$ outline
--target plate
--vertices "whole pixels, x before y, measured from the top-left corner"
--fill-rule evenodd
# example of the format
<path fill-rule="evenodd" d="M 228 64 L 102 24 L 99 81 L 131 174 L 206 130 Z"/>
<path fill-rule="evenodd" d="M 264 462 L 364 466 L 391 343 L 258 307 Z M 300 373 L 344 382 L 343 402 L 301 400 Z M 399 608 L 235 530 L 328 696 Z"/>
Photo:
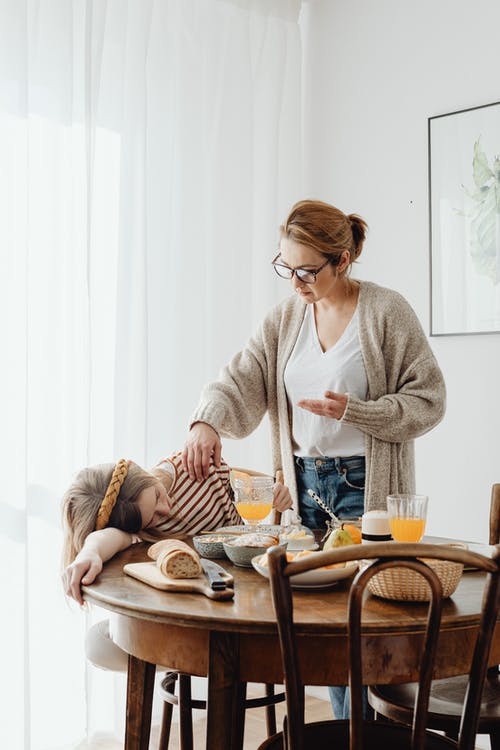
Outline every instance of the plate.
<path fill-rule="evenodd" d="M 348 563 L 344 568 L 318 569 L 304 572 L 290 578 L 292 588 L 297 589 L 315 589 L 326 588 L 334 585 L 341 580 L 351 577 L 358 568 L 358 562 Z M 264 555 L 258 555 L 251 560 L 253 568 L 264 577 L 269 578 L 269 572 L 268 567 L 260 564 Z"/>
<path fill-rule="evenodd" d="M 240 525 L 226 526 L 219 527 L 212 532 L 213 534 L 220 533 L 232 533 L 236 534 L 247 533 L 252 533 L 267 534 L 278 537 L 282 533 L 283 529 L 282 525 L 258 524 L 257 526 L 253 526 L 245 524 Z"/>

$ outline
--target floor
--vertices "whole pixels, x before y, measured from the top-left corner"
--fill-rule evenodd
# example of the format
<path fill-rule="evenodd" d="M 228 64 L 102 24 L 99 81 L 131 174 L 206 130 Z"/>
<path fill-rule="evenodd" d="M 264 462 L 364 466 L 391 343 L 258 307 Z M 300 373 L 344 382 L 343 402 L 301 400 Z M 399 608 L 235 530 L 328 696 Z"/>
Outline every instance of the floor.
<path fill-rule="evenodd" d="M 246 712 L 244 750 L 255 750 L 266 737 L 265 709 L 253 709 Z M 306 714 L 308 722 L 332 718 L 330 703 L 313 696 L 306 696 Z M 195 750 L 200 750 L 204 747 L 205 731 L 204 712 L 198 710 L 195 714 L 194 729 L 194 740 Z M 97 738 L 85 746 L 85 750 L 122 750 L 123 744 L 115 740 L 103 738 Z M 172 726 L 169 750 L 179 750 L 179 738 L 177 717 L 175 708 Z M 151 733 L 150 750 L 157 750 L 160 729 L 157 725 L 152 727 Z M 284 713 L 284 702 L 276 706 L 278 728 L 280 726 Z M 248 696 L 261 695 L 258 689 L 249 687 Z"/>
<path fill-rule="evenodd" d="M 244 750 L 255 750 L 266 736 L 265 719 L 264 709 L 253 709 L 247 712 L 246 718 Z M 333 718 L 329 702 L 313 696 L 306 695 L 306 716 L 308 721 L 316 721 Z M 97 738 L 87 744 L 81 746 L 77 750 L 123 750 L 123 743 L 118 741 L 104 738 Z M 205 733 L 204 712 L 196 711 L 194 719 L 194 742 L 195 750 L 200 750 L 204 747 Z M 175 708 L 172 726 L 169 750 L 177 750 L 180 746 L 176 711 Z M 157 750 L 160 730 L 158 725 L 152 726 L 149 750 Z M 489 747 L 489 739 L 485 736 L 477 737 L 476 750 L 481 750 Z M 284 704 L 280 704 L 276 707 L 278 727 L 284 714 Z M 249 696 L 260 694 L 255 690 L 249 689 Z"/>

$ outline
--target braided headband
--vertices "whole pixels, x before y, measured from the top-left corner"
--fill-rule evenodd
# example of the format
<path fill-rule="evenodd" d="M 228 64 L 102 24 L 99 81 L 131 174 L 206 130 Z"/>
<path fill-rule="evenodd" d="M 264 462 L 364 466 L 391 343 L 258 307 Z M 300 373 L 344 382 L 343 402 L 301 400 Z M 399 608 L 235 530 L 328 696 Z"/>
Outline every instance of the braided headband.
<path fill-rule="evenodd" d="M 98 512 L 95 527 L 95 531 L 103 529 L 107 526 L 113 509 L 116 503 L 120 490 L 127 475 L 129 466 L 129 462 L 124 459 L 120 459 L 116 464 L 108 487 Z"/>

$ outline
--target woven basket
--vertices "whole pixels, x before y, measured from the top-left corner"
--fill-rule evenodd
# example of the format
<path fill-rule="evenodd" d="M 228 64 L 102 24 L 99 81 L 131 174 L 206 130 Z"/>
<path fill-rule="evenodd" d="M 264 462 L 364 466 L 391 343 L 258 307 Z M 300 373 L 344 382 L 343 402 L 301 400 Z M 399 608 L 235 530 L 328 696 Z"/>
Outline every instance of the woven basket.
<path fill-rule="evenodd" d="M 384 599 L 403 601 L 430 601 L 430 588 L 423 576 L 407 568 L 390 568 L 380 572 L 371 578 L 367 585 L 368 590 L 373 594 Z M 449 561 L 422 558 L 436 573 L 441 582 L 443 589 L 443 599 L 451 596 L 456 589 L 463 573 L 463 564 Z M 450 546 L 464 547 L 467 545 L 455 544 Z M 370 564 L 367 560 L 366 565 Z"/>

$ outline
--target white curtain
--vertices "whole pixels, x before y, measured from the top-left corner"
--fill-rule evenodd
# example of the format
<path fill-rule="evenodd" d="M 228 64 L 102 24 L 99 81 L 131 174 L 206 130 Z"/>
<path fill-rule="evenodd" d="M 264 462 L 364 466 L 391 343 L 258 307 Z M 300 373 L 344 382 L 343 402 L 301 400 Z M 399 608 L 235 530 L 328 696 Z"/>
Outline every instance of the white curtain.
<path fill-rule="evenodd" d="M 299 0 L 0 0 L 0 318 L 2 322 L 0 548 L 2 662 L 0 748 L 38 750 L 83 747 L 93 730 L 120 732 L 123 715 L 123 682 L 109 674 L 92 675 L 83 658 L 84 614 L 64 601 L 59 582 L 61 539 L 59 512 L 61 495 L 76 470 L 90 463 L 130 457 L 147 466 L 182 445 L 201 386 L 242 345 L 270 305 L 284 292 L 269 266 L 278 240 L 277 228 L 293 201 L 301 197 L 301 52 L 298 22 Z M 267 435 L 262 434 L 240 446 L 227 446 L 228 459 L 257 468 L 269 468 Z"/>

